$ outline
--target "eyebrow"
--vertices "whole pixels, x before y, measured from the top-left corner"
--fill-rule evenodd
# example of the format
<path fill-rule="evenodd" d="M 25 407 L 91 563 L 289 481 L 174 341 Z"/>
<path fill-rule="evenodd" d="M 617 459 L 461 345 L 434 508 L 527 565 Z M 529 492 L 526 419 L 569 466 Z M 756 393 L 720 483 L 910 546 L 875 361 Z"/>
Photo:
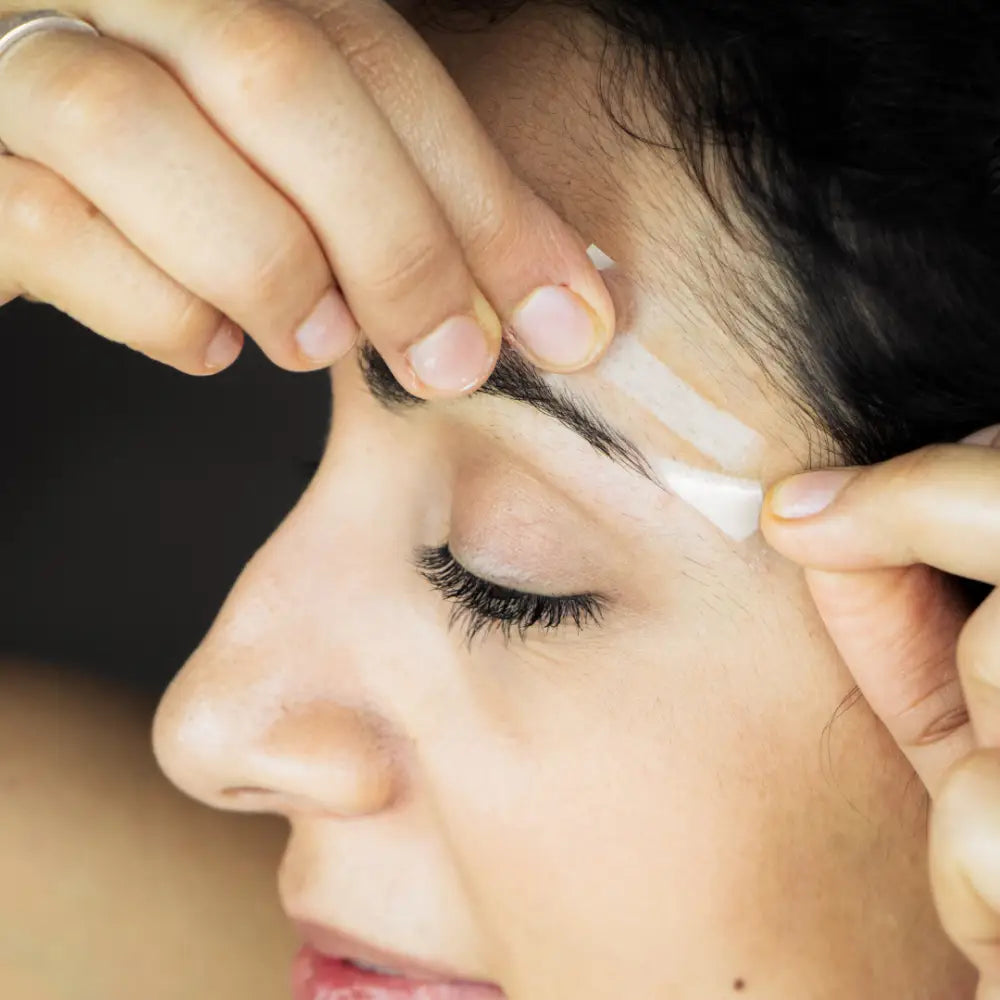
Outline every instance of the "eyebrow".
<path fill-rule="evenodd" d="M 486 382 L 472 396 L 481 394 L 499 397 L 526 404 L 578 434 L 594 449 L 620 466 L 659 485 L 640 449 L 624 434 L 609 424 L 589 401 L 573 398 L 546 383 L 537 369 L 504 340 L 494 371 Z M 375 348 L 368 341 L 358 350 L 358 363 L 370 394 L 390 412 L 399 412 L 412 407 L 428 405 L 427 401 L 410 394 L 402 387 Z"/>

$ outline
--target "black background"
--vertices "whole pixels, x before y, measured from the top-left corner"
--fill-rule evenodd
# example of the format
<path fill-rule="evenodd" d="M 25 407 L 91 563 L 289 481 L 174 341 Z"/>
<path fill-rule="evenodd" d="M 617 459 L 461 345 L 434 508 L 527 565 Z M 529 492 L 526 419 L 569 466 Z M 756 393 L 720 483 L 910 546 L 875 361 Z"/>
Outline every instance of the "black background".
<path fill-rule="evenodd" d="M 308 483 L 307 463 L 318 460 L 330 419 L 329 372 L 289 373 L 271 363 L 248 337 L 240 357 L 227 371 L 206 378 L 187 375 L 95 334 L 51 307 L 17 300 L 0 310 L 0 456 L 0 654 L 24 655 L 90 671 L 151 693 L 161 692 L 203 636 L 239 571 L 291 508 Z"/>

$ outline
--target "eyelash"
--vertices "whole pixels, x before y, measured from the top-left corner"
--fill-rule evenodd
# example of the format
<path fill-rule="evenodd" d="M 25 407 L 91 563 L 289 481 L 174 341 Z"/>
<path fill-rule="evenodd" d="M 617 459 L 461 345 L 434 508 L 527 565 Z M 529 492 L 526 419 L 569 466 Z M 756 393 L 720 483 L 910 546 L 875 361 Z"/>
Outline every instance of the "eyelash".
<path fill-rule="evenodd" d="M 476 637 L 498 631 L 508 643 L 516 628 L 519 639 L 524 640 L 529 629 L 536 626 L 544 630 L 553 630 L 569 620 L 581 631 L 587 624 L 601 624 L 606 606 L 605 599 L 595 594 L 558 596 L 540 595 L 510 589 L 483 579 L 469 572 L 454 559 L 447 545 L 437 547 L 420 547 L 414 562 L 420 574 L 454 606 L 449 619 L 449 627 L 464 623 L 467 641 L 470 646 Z M 319 461 L 308 460 L 299 464 L 307 485 L 318 469 Z"/>
<path fill-rule="evenodd" d="M 463 623 L 469 646 L 478 635 L 498 631 L 507 642 L 516 628 L 519 639 L 524 640 L 529 629 L 536 626 L 544 630 L 554 629 L 570 619 L 579 631 L 588 623 L 600 624 L 605 608 L 604 599 L 595 594 L 558 596 L 540 595 L 514 590 L 483 579 L 469 572 L 454 559 L 448 546 L 422 547 L 417 550 L 415 563 L 420 574 L 454 606 L 449 619 L 449 627 Z"/>

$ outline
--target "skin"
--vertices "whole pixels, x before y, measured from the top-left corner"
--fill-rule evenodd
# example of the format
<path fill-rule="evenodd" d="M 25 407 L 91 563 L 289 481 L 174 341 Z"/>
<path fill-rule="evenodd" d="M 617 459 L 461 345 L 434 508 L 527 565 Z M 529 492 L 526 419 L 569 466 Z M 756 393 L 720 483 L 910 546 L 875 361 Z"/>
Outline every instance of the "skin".
<path fill-rule="evenodd" d="M 155 700 L 66 668 L 21 660 L 0 661 L 0 785 L 4 793 L 0 840 L 0 996 L 30 1000 L 126 1000 L 139 994 L 152 1000 L 212 997 L 270 1000 L 287 994 L 287 966 L 295 949 L 295 938 L 281 912 L 272 874 L 287 835 L 287 824 L 272 817 L 232 817 L 195 803 L 172 786 L 157 768 L 148 736 Z"/>
<path fill-rule="evenodd" d="M 1000 842 L 1000 674 L 997 668 L 998 601 L 995 591 L 970 615 L 941 571 L 996 585 L 1000 580 L 997 553 L 1000 425 L 975 434 L 965 445 L 936 445 L 867 469 L 854 468 L 792 478 L 771 492 L 762 523 L 769 541 L 802 565 L 818 610 L 867 700 L 905 754 L 933 799 L 930 821 L 930 870 L 934 896 L 944 928 L 981 973 L 976 1000 L 995 1000 L 1000 994 L 1000 882 L 996 845 Z"/>
<path fill-rule="evenodd" d="M 22 294 L 52 303 L 103 335 L 195 375 L 209 374 L 233 363 L 247 332 L 276 364 L 294 371 L 314 369 L 344 356 L 362 327 L 400 380 L 415 396 L 448 398 L 480 386 L 494 366 L 505 321 L 526 353 L 552 371 L 575 371 L 604 352 L 614 329 L 613 305 L 581 239 L 512 173 L 439 65 L 389 6 L 373 0 L 67 0 L 60 10 L 97 26 L 102 37 L 71 31 L 38 31 L 19 41 L 0 60 L 0 85 L 5 93 L 0 132 L 13 156 L 0 158 L 0 304 Z M 537 291 L 565 301 L 560 343 L 537 312 Z M 5 0 L 4 14 L 36 10 L 33 0 Z"/>
<path fill-rule="evenodd" d="M 971 996 L 974 972 L 937 922 L 994 979 L 990 869 L 996 763 L 986 730 L 946 729 L 961 763 L 941 773 L 946 754 L 913 731 L 913 703 L 958 719 L 953 677 L 909 703 L 907 687 L 864 683 L 871 700 L 827 725 L 852 685 L 860 649 L 837 578 L 803 574 L 758 541 L 734 546 L 690 509 L 619 470 L 534 412 L 485 398 L 390 415 L 369 397 L 350 354 L 333 372 L 337 418 L 319 474 L 298 505 L 242 574 L 211 630 L 162 701 L 153 736 L 160 766 L 185 791 L 214 808 L 282 814 L 293 827 L 278 879 L 287 912 L 501 985 L 513 1000 L 620 995 L 697 998 L 747 990 L 760 997 Z M 473 290 L 480 284 L 499 316 L 516 321 L 516 303 L 542 280 L 565 282 L 592 303 L 598 321 L 572 371 L 606 347 L 612 316 L 694 386 L 764 434 L 768 446 L 743 473 L 768 481 L 806 465 L 815 443 L 793 404 L 733 342 L 726 325 L 739 313 L 733 274 L 766 281 L 764 267 L 727 240 L 667 154 L 624 143 L 594 99 L 599 41 L 582 22 L 530 12 L 477 36 L 424 33 L 430 49 L 416 48 L 382 5 L 322 3 L 280 4 L 94 2 L 69 5 L 115 39 L 50 34 L 21 43 L 0 65 L 6 103 L 0 133 L 18 156 L 0 162 L 1 246 L 19 248 L 0 268 L 7 297 L 28 291 L 123 341 L 188 371 L 205 373 L 205 347 L 223 314 L 239 320 L 279 365 L 309 368 L 289 336 L 333 278 L 341 288 L 338 357 L 362 326 L 408 390 L 441 399 L 406 363 L 406 348 L 456 308 L 499 331 Z M 545 593 L 598 590 L 609 597 L 604 626 L 466 645 L 440 600 L 408 564 L 413 546 L 444 541 L 481 575 Z M 930 665 L 981 663 L 989 628 L 961 631 L 968 656 L 942 654 L 963 616 L 938 587 L 913 574 L 895 592 L 905 624 L 928 593 L 937 644 Z M 591 384 L 598 405 L 658 453 L 693 460 L 680 441 Z M 586 264 L 577 232 L 597 239 L 630 278 L 606 291 Z M 61 793 L 39 781 L 43 794 L 18 810 L 21 836 L 67 823 L 44 811 Z M 934 795 L 934 900 L 925 881 L 924 802 L 914 770 Z M 363 142 L 309 127 L 333 102 Z M 824 572 L 847 570 L 841 538 L 833 562 L 805 549 L 787 554 Z M 902 533 L 898 550 L 871 546 L 863 570 L 920 550 Z M 96 787 L 77 822 L 89 830 L 116 792 Z M 230 143 L 223 145 L 170 74 L 184 78 Z M 46 865 L 28 870 L 21 898 L 46 898 Z M 449 68 L 474 118 L 427 59 L 429 50 Z M 501 204 L 508 229 L 483 226 L 482 207 Z M 434 233 L 439 257 L 397 235 Z M 380 274 L 375 262 L 444 262 Z M 15 992 L 47 988 L 29 967 Z M 393 191 L 402 214 L 371 212 Z M 88 758 L 100 762 L 103 732 L 91 733 Z M 118 853 L 108 860 L 109 881 L 127 868 Z M 335 197 L 345 175 L 354 201 Z M 767 539 L 783 548 L 772 518 Z"/>
<path fill-rule="evenodd" d="M 390 414 L 370 396 L 350 355 L 332 373 L 336 417 L 320 470 L 296 507 L 243 571 L 205 638 L 164 695 L 154 725 L 154 750 L 165 773 L 184 791 L 214 808 L 284 815 L 293 829 L 278 875 L 283 905 L 291 916 L 331 926 L 467 978 L 497 982 L 512 1000 L 641 996 L 683 1000 L 743 992 L 760 998 L 971 997 L 974 971 L 941 930 L 928 884 L 924 796 L 910 762 L 864 703 L 827 726 L 854 681 L 824 629 L 799 569 L 756 540 L 736 546 L 688 507 L 596 454 L 567 430 L 516 403 L 479 397 Z M 678 166 L 650 148 L 625 144 L 594 103 L 597 41 L 582 21 L 573 47 L 544 14 L 528 11 L 499 27 L 477 34 L 424 33 L 514 168 L 581 233 L 593 233 L 633 283 L 610 291 L 631 330 L 688 382 L 762 433 L 768 445 L 748 473 L 769 481 L 807 465 L 812 440 L 791 401 L 774 392 L 763 370 L 733 346 L 720 314 L 726 289 L 695 265 L 709 247 L 747 271 L 759 265 L 726 242 Z M 466 642 L 444 602 L 409 564 L 413 547 L 445 541 L 470 569 L 499 582 L 543 593 L 601 592 L 611 596 L 604 626 Z M 669 433 L 595 388 L 597 403 L 665 451 Z"/>

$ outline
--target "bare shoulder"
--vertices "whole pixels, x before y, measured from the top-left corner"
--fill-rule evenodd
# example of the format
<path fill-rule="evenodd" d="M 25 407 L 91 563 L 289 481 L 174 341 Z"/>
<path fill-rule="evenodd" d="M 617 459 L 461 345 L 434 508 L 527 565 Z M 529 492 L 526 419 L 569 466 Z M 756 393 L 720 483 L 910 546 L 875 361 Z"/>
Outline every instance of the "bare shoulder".
<path fill-rule="evenodd" d="M 287 835 L 287 823 L 274 818 L 227 815 L 194 803 L 174 788 L 158 770 L 149 740 L 155 701 L 109 683 L 50 665 L 0 658 L 0 995 L 42 1000 L 123 1000 L 141 995 L 146 1000 L 280 1000 L 288 995 L 288 970 L 296 944 L 277 903 L 276 872 Z"/>

